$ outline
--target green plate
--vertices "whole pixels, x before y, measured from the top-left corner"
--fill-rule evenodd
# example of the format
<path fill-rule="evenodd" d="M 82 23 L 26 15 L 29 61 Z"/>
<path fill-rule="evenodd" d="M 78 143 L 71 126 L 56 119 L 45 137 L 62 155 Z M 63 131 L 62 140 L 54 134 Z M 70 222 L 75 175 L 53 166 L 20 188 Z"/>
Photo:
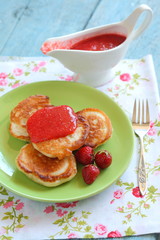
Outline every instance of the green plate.
<path fill-rule="evenodd" d="M 127 168 L 132 155 L 134 142 L 133 132 L 130 121 L 120 107 L 106 95 L 98 90 L 79 83 L 58 81 L 47 81 L 43 82 L 39 82 L 26 85 L 17 88 L 4 95 L 0 99 L 0 168 L 0 183 L 9 190 L 21 196 L 35 200 L 52 202 L 62 202 L 73 201 L 87 198 L 96 194 L 97 194 L 112 184 L 116 179 L 120 177 Z M 16 139 L 10 135 L 8 128 L 9 128 L 9 119 L 10 111 L 22 100 L 31 95 L 35 95 L 36 94 L 41 94 L 49 96 L 52 104 L 57 105 L 69 105 L 76 111 L 89 107 L 97 108 L 102 110 L 110 117 L 113 127 L 113 135 L 106 143 L 100 146 L 97 150 L 102 149 L 106 149 L 112 154 L 113 162 L 111 166 L 108 169 L 102 170 L 99 176 L 93 184 L 89 185 L 85 184 L 81 175 L 81 166 L 78 166 L 78 174 L 71 181 L 54 188 L 48 188 L 33 182 L 22 173 L 16 169 L 15 159 L 18 154 L 20 149 L 26 142 Z"/>

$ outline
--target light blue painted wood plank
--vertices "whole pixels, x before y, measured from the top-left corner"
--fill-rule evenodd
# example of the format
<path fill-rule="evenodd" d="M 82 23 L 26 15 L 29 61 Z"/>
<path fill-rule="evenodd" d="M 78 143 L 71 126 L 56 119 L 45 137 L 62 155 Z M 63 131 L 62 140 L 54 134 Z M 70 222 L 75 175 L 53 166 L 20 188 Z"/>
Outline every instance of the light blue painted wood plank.
<path fill-rule="evenodd" d="M 123 238 L 119 238 L 115 240 L 156 240 L 156 234 L 149 234 L 149 235 L 135 236 L 127 237 Z"/>
<path fill-rule="evenodd" d="M 21 16 L 22 16 L 25 9 L 27 5 L 29 0 L 4 0 L 0 0 L 0 51 L 4 48 L 6 41 L 9 39 L 13 32 Z"/>
<path fill-rule="evenodd" d="M 134 236 L 127 237 L 121 238 L 107 238 L 107 240 L 157 240 L 157 235 L 155 234 L 150 234 L 148 235 Z"/>
<path fill-rule="evenodd" d="M 159 28 L 160 24 L 160 1 L 158 0 L 136 0 L 132 1 L 124 0 L 102 0 L 94 13 L 87 26 L 86 27 L 88 28 L 112 23 L 121 21 L 127 17 L 133 10 L 141 4 L 146 4 L 150 6 L 153 10 L 153 19 L 150 25 L 145 31 L 138 39 L 134 40 L 130 46 L 126 55 L 126 58 L 140 58 L 148 54 L 152 54 L 153 58 L 159 86 L 160 88 L 160 49 L 159 45 L 160 39 L 160 32 Z"/>
<path fill-rule="evenodd" d="M 4 49 L 0 53 L 1 55 L 5 55 L 32 56 L 37 56 L 41 55 L 40 48 L 45 39 L 50 37 L 55 36 L 72 33 L 77 31 L 83 29 L 85 25 L 93 11 L 99 1 L 97 0 L 83 0 L 79 1 L 71 0 L 47 0 L 45 1 L 41 0 L 36 1 L 30 1 L 28 8 L 24 12 L 22 16 L 10 38 L 7 42 Z"/>

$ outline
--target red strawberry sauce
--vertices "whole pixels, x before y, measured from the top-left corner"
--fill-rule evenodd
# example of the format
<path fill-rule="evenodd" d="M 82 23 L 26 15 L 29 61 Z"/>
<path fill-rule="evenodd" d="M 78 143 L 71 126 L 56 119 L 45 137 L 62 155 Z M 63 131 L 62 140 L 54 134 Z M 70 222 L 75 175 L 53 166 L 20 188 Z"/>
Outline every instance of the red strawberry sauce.
<path fill-rule="evenodd" d="M 85 39 L 78 42 L 71 46 L 70 49 L 76 50 L 80 50 L 97 51 L 102 51 L 111 49 L 118 46 L 126 40 L 126 36 L 120 34 L 114 33 L 109 33 L 101 35 L 100 35 Z"/>
<path fill-rule="evenodd" d="M 58 106 L 48 107 L 38 110 L 28 119 L 27 124 L 27 130 L 30 137 L 31 141 L 32 142 L 36 143 L 41 142 L 48 140 L 55 139 L 62 137 L 64 137 L 71 134 L 76 130 L 77 124 L 77 117 L 72 108 L 66 105 L 60 105 L 62 106 Z"/>

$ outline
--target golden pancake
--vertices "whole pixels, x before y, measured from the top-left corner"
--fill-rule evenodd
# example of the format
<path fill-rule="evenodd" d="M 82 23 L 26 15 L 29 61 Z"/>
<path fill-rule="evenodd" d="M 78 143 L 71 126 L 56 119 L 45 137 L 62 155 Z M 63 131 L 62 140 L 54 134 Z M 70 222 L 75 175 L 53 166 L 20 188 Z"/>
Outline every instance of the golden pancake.
<path fill-rule="evenodd" d="M 100 145 L 102 144 L 111 137 L 112 133 L 112 125 L 110 120 L 108 116 L 102 111 L 98 109 L 94 108 L 87 108 L 77 112 L 78 117 L 79 116 L 83 116 L 88 122 L 90 126 L 90 130 L 85 142 L 85 145 L 89 145 L 91 147 L 95 148 Z"/>
<path fill-rule="evenodd" d="M 58 159 L 62 159 L 67 156 L 69 156 L 73 153 L 71 152 L 81 147 L 84 143 L 88 135 L 89 131 L 89 125 L 86 119 L 81 116 L 78 116 L 77 123 L 77 127 L 75 131 L 71 134 L 66 136 L 67 137 L 62 137 L 57 139 L 53 139 L 37 143 L 32 143 L 34 148 L 36 149 L 43 154 L 49 157 L 53 158 L 57 157 Z"/>
<path fill-rule="evenodd" d="M 29 136 L 26 129 L 26 124 L 29 117 L 35 112 L 39 109 L 50 106 L 49 98 L 48 96 L 40 95 L 34 95 L 25 99 L 19 103 L 18 104 L 11 112 L 10 117 L 10 128 L 9 128 L 11 135 L 17 138 L 24 140 L 29 140 Z"/>
<path fill-rule="evenodd" d="M 56 158 L 50 158 L 45 156 L 33 148 L 32 144 L 30 143 L 31 144 L 27 144 L 21 148 L 20 152 L 16 159 L 16 164 L 19 170 L 34 181 L 42 185 L 49 187 L 54 187 L 71 180 L 76 174 L 77 172 L 76 161 L 74 156 L 72 153 L 69 157 L 65 157 L 63 160 L 59 160 Z"/>

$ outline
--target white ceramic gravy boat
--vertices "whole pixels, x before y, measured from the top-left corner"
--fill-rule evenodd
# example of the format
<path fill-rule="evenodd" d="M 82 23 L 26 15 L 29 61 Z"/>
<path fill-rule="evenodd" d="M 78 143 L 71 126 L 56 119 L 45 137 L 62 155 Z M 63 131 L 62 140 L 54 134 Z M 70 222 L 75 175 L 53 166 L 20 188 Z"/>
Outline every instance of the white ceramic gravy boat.
<path fill-rule="evenodd" d="M 74 76 L 76 81 L 95 87 L 102 85 L 106 83 L 111 80 L 112 74 L 112 69 L 124 56 L 132 40 L 138 37 L 147 27 L 151 21 L 152 17 L 152 11 L 150 7 L 146 5 L 142 4 L 137 8 L 124 20 L 120 22 L 103 26 L 98 27 L 89 29 L 64 36 L 52 38 L 47 39 L 43 44 L 41 48 L 42 52 L 46 54 L 59 60 L 64 66 L 76 74 Z M 116 47 L 108 50 L 102 51 L 93 51 L 75 50 L 71 50 L 70 47 L 74 44 L 82 40 L 98 35 L 106 34 L 107 33 L 115 33 L 125 35 L 126 39 L 123 43 Z M 143 12 L 146 12 L 144 20 L 138 28 L 135 27 L 138 19 Z"/>

